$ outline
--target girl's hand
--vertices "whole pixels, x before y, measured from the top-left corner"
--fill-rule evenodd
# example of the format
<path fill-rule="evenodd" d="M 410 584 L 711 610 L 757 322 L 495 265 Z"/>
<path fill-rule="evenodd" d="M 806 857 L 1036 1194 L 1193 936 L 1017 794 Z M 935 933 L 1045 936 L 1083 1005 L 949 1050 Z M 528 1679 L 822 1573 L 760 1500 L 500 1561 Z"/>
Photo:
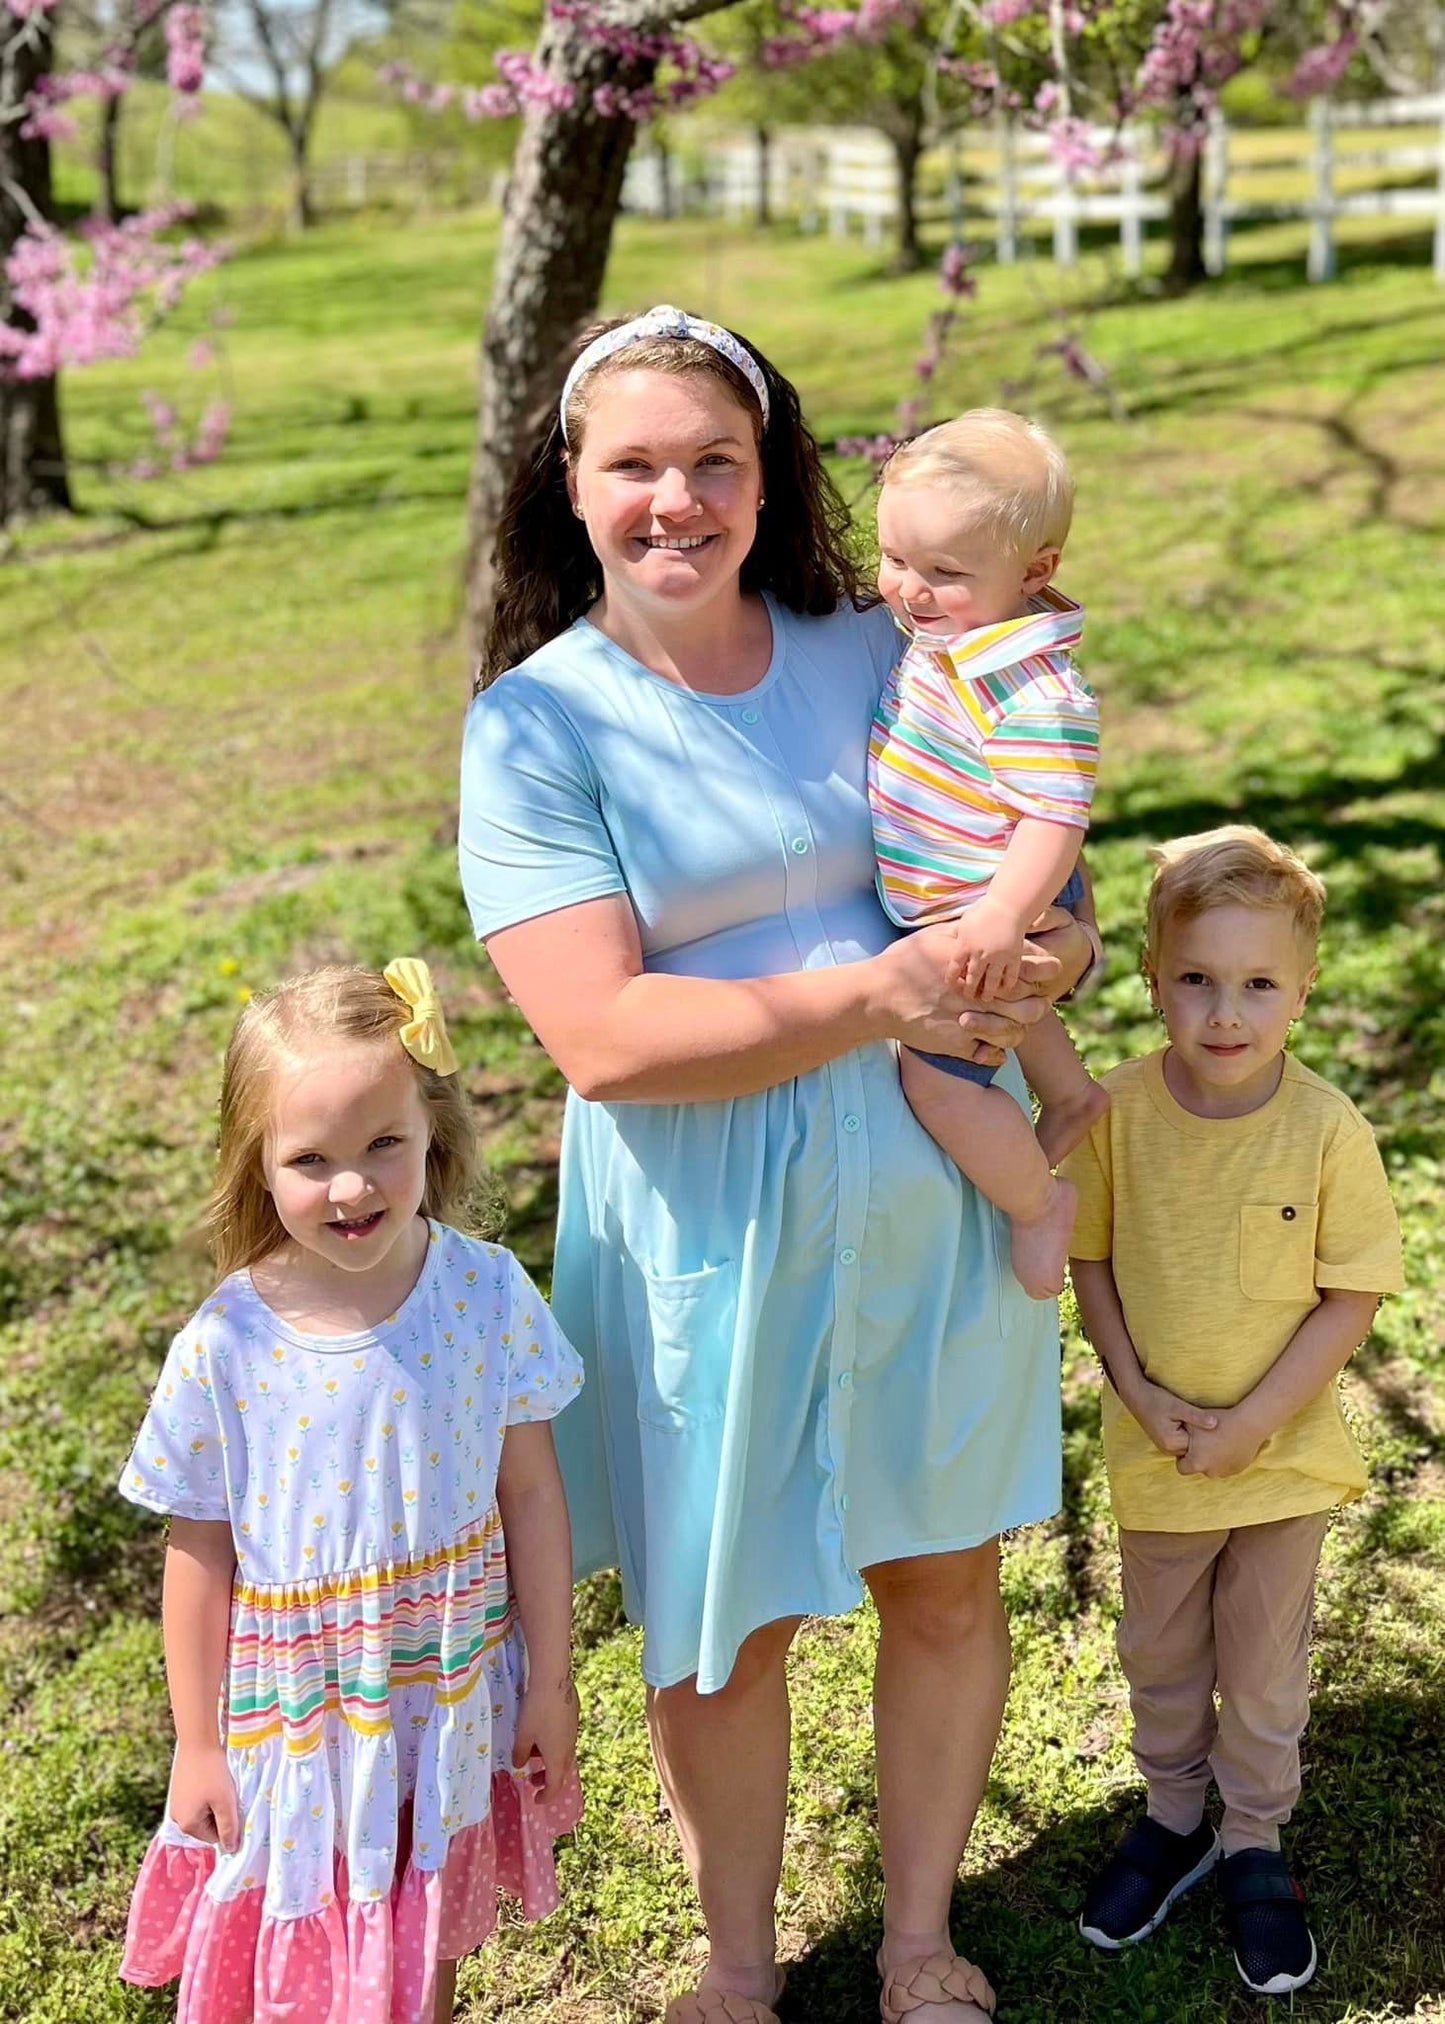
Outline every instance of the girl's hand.
<path fill-rule="evenodd" d="M 1060 967 L 1046 951 L 1031 958 L 1036 977 L 1029 977 L 1030 959 L 1026 953 L 1022 984 L 1014 986 L 1008 1004 L 996 1000 L 984 1005 L 965 990 L 958 976 L 956 926 L 942 923 L 906 934 L 875 958 L 883 984 L 887 1036 L 916 1049 L 946 1053 L 998 1066 L 1006 1049 L 1018 1047 L 1026 1027 L 1042 1015 L 1049 1001 L 1039 987 L 1040 981 L 1050 982 Z"/>
<path fill-rule="evenodd" d="M 957 922 L 955 962 L 963 987 L 976 998 L 989 999 L 1010 991 L 1018 982 L 1024 942 L 1022 928 L 1007 908 L 986 897 L 967 910 Z"/>
<path fill-rule="evenodd" d="M 235 1790 L 222 1744 L 177 1746 L 171 1777 L 168 1808 L 173 1823 L 191 1838 L 218 1845 L 226 1853 L 232 1853 L 239 1844 L 239 1814 Z"/>
<path fill-rule="evenodd" d="M 1126 1402 L 1127 1409 L 1161 1452 L 1177 1458 L 1187 1456 L 1198 1433 L 1217 1428 L 1219 1416 L 1211 1410 L 1195 1406 L 1160 1385 L 1145 1380 Z"/>
<path fill-rule="evenodd" d="M 538 1785 L 545 1800 L 555 1799 L 568 1782 L 574 1769 L 578 1724 L 578 1698 L 570 1675 L 552 1682 L 530 1681 L 521 1702 L 512 1760 L 514 1770 L 528 1769 L 534 1785 Z"/>
<path fill-rule="evenodd" d="M 1176 1470 L 1183 1475 L 1197 1474 L 1215 1478 L 1227 1478 L 1243 1472 L 1254 1462 L 1265 1440 L 1246 1415 L 1236 1407 L 1219 1412 L 1214 1430 L 1196 1430 L 1191 1432 L 1188 1449 L 1176 1462 Z"/>

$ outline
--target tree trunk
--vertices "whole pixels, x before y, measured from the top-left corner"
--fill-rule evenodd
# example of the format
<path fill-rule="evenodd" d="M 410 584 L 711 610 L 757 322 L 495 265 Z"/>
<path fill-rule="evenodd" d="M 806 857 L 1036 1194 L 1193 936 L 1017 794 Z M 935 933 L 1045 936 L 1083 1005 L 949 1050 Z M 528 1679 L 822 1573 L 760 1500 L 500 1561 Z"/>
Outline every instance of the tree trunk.
<path fill-rule="evenodd" d="M 891 271 L 898 275 L 918 271 L 925 263 L 918 237 L 916 200 L 918 168 L 922 153 L 922 116 L 920 107 L 917 118 L 908 118 L 887 132 L 894 149 L 898 175 L 898 204 L 896 245 Z"/>
<path fill-rule="evenodd" d="M 309 180 L 310 120 L 286 128 L 290 157 L 290 197 L 289 224 L 291 231 L 306 232 L 316 221 Z"/>
<path fill-rule="evenodd" d="M 0 528 L 38 512 L 71 507 L 55 377 L 25 380 L 8 377 L 0 367 Z M 24 329 L 34 328 L 30 319 L 13 302 L 5 269 L 8 257 L 34 214 L 48 221 L 53 216 L 50 147 L 44 138 L 20 138 L 20 122 L 0 120 L 0 322 Z M 20 103 L 53 67 L 53 42 L 46 16 L 37 13 L 17 33 L 15 19 L 8 15 L 6 33 L 13 37 L 9 50 L 11 103 Z"/>
<path fill-rule="evenodd" d="M 530 435 L 529 425 L 542 393 L 554 391 L 557 358 L 574 330 L 597 308 L 635 122 L 622 117 L 603 118 L 591 109 L 591 91 L 602 82 L 635 88 L 648 81 L 652 65 L 622 64 L 614 53 L 584 38 L 571 20 L 552 17 L 542 31 L 537 57 L 577 87 L 575 104 L 567 110 L 532 106 L 526 116 L 510 174 L 491 296 L 483 327 L 479 424 L 469 496 L 466 595 L 469 658 L 474 664 L 481 654 L 491 617 L 496 529 L 505 495 Z"/>
<path fill-rule="evenodd" d="M 769 228 L 772 222 L 770 197 L 772 132 L 768 125 L 760 123 L 755 130 L 757 146 L 758 178 L 757 204 L 755 222 L 759 229 Z"/>
<path fill-rule="evenodd" d="M 118 150 L 121 116 L 122 94 L 116 93 L 102 100 L 95 166 L 97 183 L 93 214 L 102 223 L 115 223 L 122 217 L 118 178 Z"/>
<path fill-rule="evenodd" d="M 1173 292 L 1185 292 L 1203 282 L 1207 277 L 1203 246 L 1204 236 L 1204 214 L 1202 196 L 1202 150 L 1197 146 L 1176 147 L 1172 150 L 1169 168 L 1169 207 L 1170 258 L 1165 278 L 1166 286 Z"/>

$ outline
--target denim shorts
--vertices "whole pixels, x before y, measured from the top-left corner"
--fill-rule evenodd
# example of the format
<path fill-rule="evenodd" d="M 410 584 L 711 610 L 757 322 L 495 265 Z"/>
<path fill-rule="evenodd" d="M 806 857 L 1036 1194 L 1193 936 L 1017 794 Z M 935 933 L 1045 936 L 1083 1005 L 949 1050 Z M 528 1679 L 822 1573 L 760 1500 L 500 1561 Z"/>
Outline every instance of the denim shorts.
<path fill-rule="evenodd" d="M 983 1086 L 991 1086 L 997 1072 L 995 1067 L 956 1056 L 913 1049 L 909 1049 L 917 1056 L 948 1075 Z M 1085 890 L 1082 874 L 1076 865 L 1064 887 L 1052 904 L 1072 910 L 1083 896 Z"/>

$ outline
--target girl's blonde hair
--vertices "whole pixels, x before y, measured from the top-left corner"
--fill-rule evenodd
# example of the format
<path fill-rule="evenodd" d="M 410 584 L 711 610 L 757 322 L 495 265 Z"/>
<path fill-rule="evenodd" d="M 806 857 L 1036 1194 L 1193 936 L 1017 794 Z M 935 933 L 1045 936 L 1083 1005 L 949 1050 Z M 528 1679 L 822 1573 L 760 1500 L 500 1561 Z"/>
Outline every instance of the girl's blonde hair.
<path fill-rule="evenodd" d="M 1234 824 L 1159 844 L 1149 851 L 1155 867 L 1147 908 L 1146 957 L 1150 964 L 1156 963 L 1165 930 L 1171 923 L 1192 920 L 1220 906 L 1238 905 L 1256 909 L 1279 909 L 1289 913 L 1303 953 L 1313 958 L 1322 922 L 1326 891 L 1324 883 L 1295 853 L 1253 826 Z"/>
<path fill-rule="evenodd" d="M 1012 411 L 979 407 L 929 429 L 894 452 L 883 473 L 883 484 L 938 484 L 956 493 L 960 515 L 993 538 L 1007 541 L 1021 556 L 1030 557 L 1041 549 L 1063 547 L 1071 525 L 1074 495 L 1073 479 L 1062 449 L 1039 424 Z"/>
<path fill-rule="evenodd" d="M 421 1213 L 453 1223 L 464 1215 L 476 1182 L 476 1143 L 470 1112 L 457 1074 L 442 1076 L 414 1061 L 401 1044 L 400 1030 L 412 1013 L 379 972 L 331 965 L 292 978 L 248 1001 L 235 1024 L 225 1058 L 220 1105 L 218 1166 L 206 1222 L 219 1277 L 260 1261 L 287 1239 L 264 1177 L 263 1156 L 270 1121 L 272 1081 L 280 1062 L 302 1053 L 310 1041 L 344 1040 L 390 1047 L 411 1067 L 431 1126 Z"/>

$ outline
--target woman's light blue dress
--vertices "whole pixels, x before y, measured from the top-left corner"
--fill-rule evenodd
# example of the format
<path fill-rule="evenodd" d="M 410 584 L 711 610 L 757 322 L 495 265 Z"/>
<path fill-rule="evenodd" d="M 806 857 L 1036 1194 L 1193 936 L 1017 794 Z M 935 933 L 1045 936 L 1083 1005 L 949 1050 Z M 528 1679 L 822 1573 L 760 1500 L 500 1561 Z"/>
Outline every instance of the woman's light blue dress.
<path fill-rule="evenodd" d="M 585 1390 L 557 1427 L 581 1571 L 620 1563 L 627 1614 L 645 1626 L 643 1673 L 656 1686 L 696 1676 L 702 1692 L 721 1687 L 747 1634 L 786 1614 L 845 1612 L 862 1597 L 859 1570 L 879 1561 L 968 1546 L 1055 1511 L 1061 1498 L 1056 1307 L 1028 1300 L 1009 1273 L 1006 1224 L 916 1124 L 901 1095 L 895 1049 L 878 1043 L 751 1096 L 693 1104 L 566 1102 L 553 1307 L 588 1370 Z M 897 639 L 887 609 L 802 618 L 771 602 L 773 657 L 760 683 L 737 696 L 699 695 L 653 674 L 583 620 L 505 675 L 471 705 L 463 753 L 460 864 L 477 936 L 598 896 L 626 892 L 638 917 L 647 970 L 736 979 L 853 962 L 879 952 L 896 936 L 877 899 L 865 778 L 869 724 Z M 1025 1100 L 1012 1059 L 999 1082 Z"/>

